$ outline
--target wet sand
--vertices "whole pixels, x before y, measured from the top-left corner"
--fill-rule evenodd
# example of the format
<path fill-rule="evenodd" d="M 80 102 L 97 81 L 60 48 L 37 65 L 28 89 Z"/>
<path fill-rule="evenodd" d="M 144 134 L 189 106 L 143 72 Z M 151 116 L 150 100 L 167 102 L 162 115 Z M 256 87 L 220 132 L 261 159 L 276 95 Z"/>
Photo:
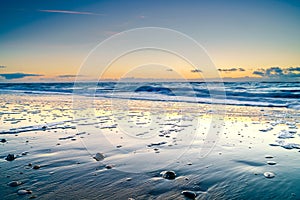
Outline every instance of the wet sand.
<path fill-rule="evenodd" d="M 95 99 L 92 106 L 90 97 L 76 97 L 74 105 L 71 96 L 63 95 L 17 95 L 1 94 L 1 103 L 0 140 L 5 139 L 0 144 L 0 189 L 3 199 L 130 199 L 185 199 L 182 191 L 187 190 L 196 193 L 196 199 L 300 199 L 300 187 L 299 158 L 300 140 L 299 136 L 300 116 L 299 111 L 283 108 L 232 106 L 188 103 L 110 99 Z M 177 176 L 171 180 L 162 177 L 160 173 L 165 170 L 174 171 Z M 32 190 L 32 194 L 19 195 L 18 190 Z M 14 188 L 7 184 L 17 180 L 22 183 Z M 8 154 L 13 154 L 16 158 L 11 161 L 7 161 Z M 267 171 L 273 173 L 274 177 L 265 176 Z M 94 158 L 97 154 L 103 156 L 103 160 Z"/>

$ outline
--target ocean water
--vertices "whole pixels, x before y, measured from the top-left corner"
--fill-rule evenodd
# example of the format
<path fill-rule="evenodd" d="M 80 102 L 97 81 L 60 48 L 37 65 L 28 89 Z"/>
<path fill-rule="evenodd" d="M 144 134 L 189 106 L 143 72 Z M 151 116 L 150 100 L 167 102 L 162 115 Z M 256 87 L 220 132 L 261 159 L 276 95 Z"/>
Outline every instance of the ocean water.
<path fill-rule="evenodd" d="M 72 95 L 72 94 L 96 97 L 146 100 L 159 101 L 194 102 L 214 104 L 240 105 L 249 106 L 284 107 L 300 110 L 300 82 L 234 82 L 216 83 L 194 82 L 97 82 L 82 82 L 72 83 L 68 83 L 0 83 L 0 93 L 24 93 L 31 94 Z"/>

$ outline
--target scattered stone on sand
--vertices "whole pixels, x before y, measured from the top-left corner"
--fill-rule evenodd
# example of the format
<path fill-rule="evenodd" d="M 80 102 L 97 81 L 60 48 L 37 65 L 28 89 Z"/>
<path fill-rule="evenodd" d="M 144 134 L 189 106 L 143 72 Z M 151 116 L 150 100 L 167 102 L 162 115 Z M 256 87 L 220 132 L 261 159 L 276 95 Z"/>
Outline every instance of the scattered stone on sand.
<path fill-rule="evenodd" d="M 15 155 L 13 154 L 8 154 L 6 158 L 4 158 L 8 161 L 12 161 L 16 159 Z"/>
<path fill-rule="evenodd" d="M 121 148 L 123 146 L 121 145 L 117 145 L 116 148 Z"/>
<path fill-rule="evenodd" d="M 22 184 L 22 182 L 20 181 L 12 181 L 7 184 L 7 185 L 11 187 L 16 187 Z"/>
<path fill-rule="evenodd" d="M 265 172 L 264 175 L 266 178 L 274 178 L 275 176 L 276 175 L 272 172 Z"/>
<path fill-rule="evenodd" d="M 186 190 L 184 191 L 182 191 L 181 194 L 185 196 L 187 198 L 191 199 L 195 199 L 197 195 L 196 194 L 195 192 Z"/>
<path fill-rule="evenodd" d="M 34 199 L 38 197 L 35 195 L 33 195 L 28 198 L 30 199 Z"/>
<path fill-rule="evenodd" d="M 105 156 L 101 153 L 96 153 L 94 157 L 94 158 L 96 161 L 100 161 L 104 160 Z"/>
<path fill-rule="evenodd" d="M 275 165 L 278 164 L 274 161 L 267 161 L 267 164 L 270 165 Z"/>
<path fill-rule="evenodd" d="M 27 190 L 21 189 L 23 190 L 18 190 L 17 194 L 20 195 L 32 194 L 32 191 L 31 190 Z"/>
<path fill-rule="evenodd" d="M 265 158 L 270 159 L 275 158 L 271 155 L 265 155 Z"/>
<path fill-rule="evenodd" d="M 30 152 L 25 151 L 24 153 L 23 151 L 21 155 L 24 156 L 28 154 Z"/>
<path fill-rule="evenodd" d="M 163 178 L 171 180 L 176 178 L 176 173 L 173 171 L 164 171 L 159 174 L 161 174 Z"/>
<path fill-rule="evenodd" d="M 6 143 L 8 141 L 5 139 L 1 139 L 0 142 L 2 143 Z"/>
<path fill-rule="evenodd" d="M 33 169 L 37 169 L 36 170 L 41 168 L 41 166 L 39 165 L 35 165 L 34 164 Z"/>

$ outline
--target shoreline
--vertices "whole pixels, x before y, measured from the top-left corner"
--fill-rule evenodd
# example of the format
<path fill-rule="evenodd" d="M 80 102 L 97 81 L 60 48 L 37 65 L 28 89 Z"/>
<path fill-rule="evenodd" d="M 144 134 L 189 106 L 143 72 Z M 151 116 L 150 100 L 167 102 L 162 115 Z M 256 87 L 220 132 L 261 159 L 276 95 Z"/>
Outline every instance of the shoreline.
<path fill-rule="evenodd" d="M 197 194 L 196 199 L 210 199 L 221 198 L 225 199 L 254 198 L 266 199 L 270 197 L 278 198 L 298 199 L 300 188 L 296 184 L 299 177 L 297 162 L 299 153 L 297 148 L 288 149 L 281 146 L 269 146 L 279 140 L 278 135 L 282 130 L 295 130 L 294 138 L 279 139 L 288 143 L 299 144 L 299 114 L 294 110 L 282 108 L 233 106 L 214 106 L 214 110 L 227 110 L 225 117 L 213 112 L 210 105 L 172 102 L 153 102 L 138 100 L 113 100 L 113 104 L 107 99 L 97 99 L 92 114 L 83 98 L 78 106 L 85 109 L 72 110 L 72 99 L 65 96 L 39 96 L 27 95 L 1 95 L 1 131 L 15 127 L 45 125 L 46 123 L 68 121 L 55 127 L 48 126 L 43 130 L 35 130 L 18 134 L 0 134 L 0 139 L 4 138 L 8 141 L 0 144 L 1 154 L 0 168 L 4 171 L 1 175 L 2 194 L 8 199 L 27 199 L 35 194 L 37 199 L 58 199 L 63 197 L 71 199 L 87 198 L 92 199 L 129 199 L 183 199 L 182 190 L 190 190 Z M 175 180 L 165 180 L 159 173 L 165 170 L 173 170 L 177 173 Z M 20 189 L 31 189 L 33 194 L 21 196 L 16 193 Z M 24 182 L 19 187 L 11 187 L 6 184 L 14 180 Z M 10 152 L 18 156 L 15 160 L 6 162 L 5 158 Z M 97 152 L 105 155 L 104 161 L 97 161 L 93 158 Z M 265 178 L 263 174 L 268 171 L 275 172 L 275 177 L 271 179 Z M 201 153 L 207 147 L 212 149 L 204 158 Z M 35 170 L 29 167 L 29 163 L 40 165 L 40 169 Z M 274 166 L 267 164 L 269 160 L 277 161 Z M 265 159 L 266 154 L 272 155 L 274 159 Z M 79 112 L 74 120 L 73 112 Z M 210 125 L 214 118 L 216 124 Z M 279 191 L 274 194 L 274 187 Z"/>

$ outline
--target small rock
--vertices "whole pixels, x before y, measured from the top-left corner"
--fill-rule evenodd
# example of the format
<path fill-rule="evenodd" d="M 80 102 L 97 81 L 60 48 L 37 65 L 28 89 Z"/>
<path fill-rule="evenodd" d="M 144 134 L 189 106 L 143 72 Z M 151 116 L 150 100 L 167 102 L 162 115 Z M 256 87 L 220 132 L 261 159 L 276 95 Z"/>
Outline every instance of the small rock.
<path fill-rule="evenodd" d="M 274 161 L 267 161 L 267 164 L 270 165 L 275 165 L 278 164 Z"/>
<path fill-rule="evenodd" d="M 275 158 L 271 155 L 266 155 L 265 158 L 270 159 Z"/>
<path fill-rule="evenodd" d="M 11 187 L 16 187 L 22 184 L 22 182 L 20 181 L 12 181 L 7 184 L 7 185 Z"/>
<path fill-rule="evenodd" d="M 15 155 L 13 154 L 8 154 L 8 155 L 5 159 L 8 161 L 12 161 L 16 159 Z"/>
<path fill-rule="evenodd" d="M 25 151 L 27 152 L 22 152 L 22 154 L 20 155 L 24 156 L 28 154 L 30 152 Z"/>
<path fill-rule="evenodd" d="M 111 169 L 115 166 L 113 165 L 106 165 L 105 168 L 107 169 Z"/>
<path fill-rule="evenodd" d="M 195 199 L 197 195 L 196 194 L 195 192 L 186 190 L 184 191 L 182 191 L 181 194 L 185 196 L 187 198 L 191 199 Z"/>
<path fill-rule="evenodd" d="M 38 170 L 36 169 L 40 169 L 41 166 L 39 165 L 35 165 L 34 164 L 33 169 Z"/>
<path fill-rule="evenodd" d="M 96 156 L 95 154 L 94 158 L 96 161 L 100 161 L 104 160 L 105 156 L 101 153 L 96 153 Z"/>
<path fill-rule="evenodd" d="M 121 145 L 117 145 L 116 148 L 121 148 L 123 146 Z"/>
<path fill-rule="evenodd" d="M 5 139 L 1 139 L 0 142 L 3 143 L 7 142 L 7 140 Z"/>
<path fill-rule="evenodd" d="M 30 190 L 18 190 L 17 194 L 20 195 L 32 194 L 32 191 Z"/>
<path fill-rule="evenodd" d="M 33 195 L 28 198 L 30 199 L 34 199 L 38 197 L 35 195 Z"/>
<path fill-rule="evenodd" d="M 170 180 L 175 179 L 176 175 L 177 174 L 173 171 L 164 171 L 159 174 L 161 174 L 163 178 L 168 179 Z"/>
<path fill-rule="evenodd" d="M 272 172 L 265 172 L 264 175 L 266 178 L 274 178 L 275 176 L 276 175 Z"/>

